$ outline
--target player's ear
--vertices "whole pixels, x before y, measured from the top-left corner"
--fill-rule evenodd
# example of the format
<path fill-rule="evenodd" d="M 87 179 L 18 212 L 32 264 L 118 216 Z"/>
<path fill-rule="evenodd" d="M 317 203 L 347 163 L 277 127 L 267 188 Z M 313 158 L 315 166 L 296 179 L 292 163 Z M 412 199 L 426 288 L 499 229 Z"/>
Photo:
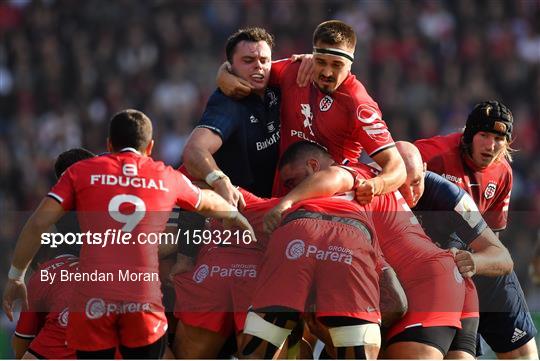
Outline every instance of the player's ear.
<path fill-rule="evenodd" d="M 306 165 L 314 172 L 316 172 L 320 170 L 321 169 L 320 164 L 318 160 L 313 158 L 311 158 L 306 161 Z"/>
<path fill-rule="evenodd" d="M 146 156 L 150 156 L 152 152 L 154 145 L 154 140 L 152 139 L 148 144 L 145 150 L 145 154 Z"/>

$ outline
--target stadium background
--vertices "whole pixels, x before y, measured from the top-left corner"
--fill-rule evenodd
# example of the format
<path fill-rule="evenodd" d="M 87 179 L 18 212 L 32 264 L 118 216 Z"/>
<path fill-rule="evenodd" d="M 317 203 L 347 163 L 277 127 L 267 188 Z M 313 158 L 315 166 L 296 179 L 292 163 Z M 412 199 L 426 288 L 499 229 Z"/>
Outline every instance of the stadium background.
<path fill-rule="evenodd" d="M 0 10 L 0 292 L 4 283 L 14 242 L 20 229 L 21 214 L 34 208 L 53 181 L 52 163 L 57 154 L 71 147 L 83 146 L 95 152 L 104 151 L 107 121 L 112 113 L 127 107 L 142 110 L 153 119 L 157 144 L 155 157 L 177 166 L 184 143 L 213 89 L 216 70 L 224 58 L 224 43 L 228 35 L 240 27 L 254 25 L 265 27 L 275 35 L 274 59 L 310 51 L 312 30 L 323 20 L 337 18 L 353 25 L 359 38 L 353 71 L 378 103 L 395 139 L 411 140 L 454 131 L 463 125 L 471 106 L 480 100 L 496 98 L 511 106 L 515 120 L 515 142 L 514 181 L 509 228 L 502 237 L 515 259 L 515 269 L 521 281 L 532 311 L 540 310 L 540 291 L 530 280 L 527 267 L 540 236 L 540 0 L 436 1 L 343 1 L 333 0 L 271 1 L 253 0 L 231 1 L 168 0 L 142 1 L 129 0 L 43 1 L 1 0 Z M 0 318 L 0 358 L 10 357 L 9 339 L 14 326 L 2 314 Z"/>

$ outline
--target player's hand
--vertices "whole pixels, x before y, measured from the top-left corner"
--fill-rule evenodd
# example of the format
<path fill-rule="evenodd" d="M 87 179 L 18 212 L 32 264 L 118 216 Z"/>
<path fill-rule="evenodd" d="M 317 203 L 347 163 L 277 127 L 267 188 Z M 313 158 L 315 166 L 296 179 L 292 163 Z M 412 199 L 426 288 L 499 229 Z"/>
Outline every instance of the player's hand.
<path fill-rule="evenodd" d="M 224 94 L 228 96 L 236 99 L 240 99 L 244 98 L 250 94 L 253 88 L 250 83 L 246 80 L 240 78 L 230 72 L 227 62 L 220 66 L 216 80 L 217 85 Z"/>
<path fill-rule="evenodd" d="M 273 232 L 280 224 L 282 219 L 282 214 L 287 210 L 291 208 L 292 204 L 289 202 L 283 202 L 283 201 L 279 203 L 266 214 L 263 221 L 263 231 L 269 234 Z"/>
<path fill-rule="evenodd" d="M 193 258 L 182 254 L 178 253 L 176 262 L 172 267 L 169 274 L 169 281 L 174 284 L 174 277 L 178 274 L 179 274 L 192 271 L 195 265 L 194 262 Z"/>
<path fill-rule="evenodd" d="M 314 66 L 313 65 L 313 54 L 293 54 L 290 58 L 291 62 L 301 61 L 301 63 L 297 74 L 297 78 L 296 82 L 299 87 L 304 87 L 308 85 L 312 78 Z"/>
<path fill-rule="evenodd" d="M 253 242 L 257 242 L 254 230 L 249 222 L 241 213 L 237 211 L 238 212 L 233 212 L 232 216 L 228 218 L 223 219 L 223 227 L 226 229 L 235 229 L 239 228 L 249 233 L 248 238 L 244 239 L 245 232 L 242 236 L 242 241 L 247 244 Z"/>
<path fill-rule="evenodd" d="M 476 265 L 472 253 L 464 250 L 459 250 L 455 248 L 451 248 L 450 251 L 454 256 L 454 260 L 462 277 L 466 278 L 470 278 L 476 274 Z"/>
<path fill-rule="evenodd" d="M 378 186 L 377 177 L 374 178 L 362 180 L 356 189 L 356 201 L 362 205 L 370 204 L 374 197 L 380 194 L 380 187 Z"/>
<path fill-rule="evenodd" d="M 28 306 L 27 291 L 26 286 L 23 281 L 19 281 L 8 279 L 4 290 L 3 297 L 3 301 L 2 306 L 5 313 L 10 321 L 13 321 L 13 305 L 15 301 L 21 299 L 22 301 L 22 310 L 28 310 Z"/>
<path fill-rule="evenodd" d="M 228 178 L 223 178 L 213 183 L 213 190 L 226 200 L 228 202 L 236 207 L 241 210 L 245 207 L 246 204 L 242 194 L 230 181 Z"/>

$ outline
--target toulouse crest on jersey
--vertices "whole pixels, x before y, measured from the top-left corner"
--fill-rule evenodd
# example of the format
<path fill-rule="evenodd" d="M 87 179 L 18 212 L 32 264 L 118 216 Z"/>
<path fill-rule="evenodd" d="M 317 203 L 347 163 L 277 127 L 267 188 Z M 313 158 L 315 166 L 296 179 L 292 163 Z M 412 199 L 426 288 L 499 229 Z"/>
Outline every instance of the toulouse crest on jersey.
<path fill-rule="evenodd" d="M 321 100 L 319 105 L 322 112 L 324 112 L 328 111 L 331 107 L 333 103 L 333 99 L 329 95 L 325 95 Z"/>
<path fill-rule="evenodd" d="M 497 185 L 497 184 L 493 182 L 489 182 L 484 192 L 484 196 L 486 199 L 490 199 L 494 197 L 496 191 Z"/>

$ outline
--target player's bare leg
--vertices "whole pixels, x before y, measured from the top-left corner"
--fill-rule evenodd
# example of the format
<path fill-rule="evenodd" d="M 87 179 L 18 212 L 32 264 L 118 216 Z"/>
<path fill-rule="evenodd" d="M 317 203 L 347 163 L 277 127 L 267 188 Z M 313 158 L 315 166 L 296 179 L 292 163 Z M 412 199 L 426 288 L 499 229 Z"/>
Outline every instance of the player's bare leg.
<path fill-rule="evenodd" d="M 256 312 L 250 311 L 246 320 L 244 332 L 239 349 L 238 357 L 242 359 L 272 359 L 278 356 L 277 352 L 284 344 L 292 329 L 297 325 L 299 318 L 299 312 L 281 308 L 276 308 L 277 312 Z"/>
<path fill-rule="evenodd" d="M 177 358 L 182 359 L 212 359 L 216 357 L 227 339 L 221 334 L 204 329 L 183 324 L 181 321 L 178 321 L 174 344 L 174 353 Z"/>
<path fill-rule="evenodd" d="M 444 355 L 440 350 L 435 347 L 425 344 L 417 342 L 396 342 L 388 346 L 385 351 L 383 357 L 386 359 L 431 359 L 440 360 L 444 359 Z"/>
<path fill-rule="evenodd" d="M 165 348 L 164 355 L 163 353 L 162 359 L 176 359 L 176 358 L 173 352 L 169 346 L 167 345 Z"/>
<path fill-rule="evenodd" d="M 504 353 L 496 353 L 497 359 L 524 359 L 535 360 L 539 359 L 537 346 L 534 337 L 530 340 L 524 345 L 512 351 Z"/>
<path fill-rule="evenodd" d="M 467 352 L 463 351 L 459 351 L 455 350 L 456 351 L 449 351 L 446 356 L 445 359 L 454 360 L 474 360 L 475 358 L 474 356 Z"/>

